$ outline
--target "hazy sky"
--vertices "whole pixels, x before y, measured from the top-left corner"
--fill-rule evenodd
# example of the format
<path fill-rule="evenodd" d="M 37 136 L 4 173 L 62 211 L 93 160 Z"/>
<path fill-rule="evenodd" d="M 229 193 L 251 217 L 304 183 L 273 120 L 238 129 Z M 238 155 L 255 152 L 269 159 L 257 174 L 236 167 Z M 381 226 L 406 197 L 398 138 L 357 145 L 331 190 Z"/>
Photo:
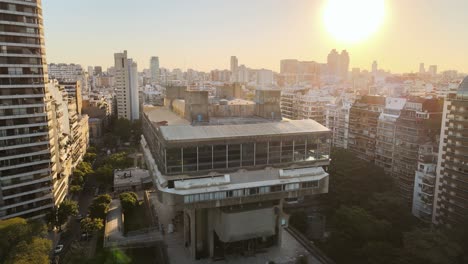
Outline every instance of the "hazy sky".
<path fill-rule="evenodd" d="M 43 0 L 47 54 L 48 62 L 80 63 L 84 66 L 93 65 L 111 66 L 113 62 L 113 53 L 125 50 L 138 62 L 140 70 L 149 66 L 149 56 L 159 56 L 161 67 L 205 70 L 229 68 L 229 56 L 237 55 L 240 63 L 253 68 L 268 68 L 278 71 L 280 59 L 292 58 L 325 62 L 328 53 L 333 47 L 339 50 L 347 49 L 351 58 L 351 66 L 369 69 L 373 60 L 377 60 L 380 68 L 401 72 L 417 71 L 419 63 L 438 64 L 439 70 L 454 69 L 468 73 L 468 0 L 386 0 L 386 14 L 384 23 L 376 33 L 364 41 L 352 44 L 336 41 L 324 28 L 322 16 L 325 0 L 116 0 Z"/>

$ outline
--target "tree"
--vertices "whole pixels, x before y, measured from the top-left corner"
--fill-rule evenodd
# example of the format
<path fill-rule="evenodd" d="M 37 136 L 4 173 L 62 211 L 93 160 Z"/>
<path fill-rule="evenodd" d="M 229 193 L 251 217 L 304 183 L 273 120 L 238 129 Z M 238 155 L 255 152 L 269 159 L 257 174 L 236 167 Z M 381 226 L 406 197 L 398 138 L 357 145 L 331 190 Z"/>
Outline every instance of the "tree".
<path fill-rule="evenodd" d="M 92 218 L 96 218 L 105 219 L 108 211 L 109 209 L 109 205 L 111 202 L 112 198 L 107 194 L 103 195 L 101 195 L 95 198 L 92 202 L 89 208 L 90 217 Z"/>
<path fill-rule="evenodd" d="M 34 237 L 30 243 L 23 241 L 19 242 L 14 248 L 10 254 L 9 258 L 6 260 L 5 264 L 47 264 L 50 262 L 49 257 L 49 253 L 52 249 L 52 245 L 51 241 L 45 238 Z"/>
<path fill-rule="evenodd" d="M 107 183 L 108 184 L 112 183 L 113 179 L 113 169 L 110 165 L 106 164 L 98 168 L 95 173 L 97 181 L 103 184 Z"/>
<path fill-rule="evenodd" d="M 120 119 L 115 120 L 112 132 L 121 140 L 125 142 L 127 142 L 130 140 L 132 125 L 131 121 L 123 118 L 118 118 Z"/>
<path fill-rule="evenodd" d="M 0 220 L 0 263 L 21 263 L 19 264 L 33 263 L 44 264 L 49 262 L 48 256 L 51 249 L 51 245 L 49 240 L 45 239 L 46 235 L 46 227 L 42 223 L 33 221 L 28 223 L 25 219 L 19 218 L 13 218 L 6 220 Z"/>
<path fill-rule="evenodd" d="M 73 194 L 80 193 L 78 192 L 82 191 L 82 187 L 79 185 L 72 185 L 70 188 L 70 192 Z"/>
<path fill-rule="evenodd" d="M 446 234 L 440 230 L 420 229 L 416 229 L 412 231 L 405 233 L 403 238 L 404 250 L 403 259 L 411 260 L 411 263 L 418 264 L 450 264 L 457 263 L 459 258 L 463 253 L 464 250 L 456 243 L 450 240 Z"/>
<path fill-rule="evenodd" d="M 411 230 L 415 225 L 415 218 L 411 215 L 411 211 L 407 203 L 399 196 L 397 192 L 387 192 L 383 193 L 375 193 L 369 201 L 367 207 L 369 212 L 378 218 L 383 219 L 391 223 L 392 223 L 393 229 L 398 232 L 393 232 L 394 235 Z M 402 236 L 397 236 L 396 239 L 401 240 Z"/>
<path fill-rule="evenodd" d="M 93 204 L 94 202 L 99 203 L 103 203 L 110 204 L 112 200 L 112 197 L 108 194 L 103 194 L 93 199 Z"/>
<path fill-rule="evenodd" d="M 67 221 L 68 217 L 77 215 L 79 211 L 77 202 L 67 199 L 66 198 L 59 206 L 57 210 L 57 225 L 61 230 L 61 226 Z"/>
<path fill-rule="evenodd" d="M 132 159 L 128 157 L 128 153 L 124 152 L 120 152 L 118 153 L 112 154 L 107 161 L 107 165 L 108 163 L 112 168 L 117 169 L 122 169 L 127 168 L 133 165 L 133 161 Z"/>
<path fill-rule="evenodd" d="M 87 234 L 96 232 L 96 231 L 100 230 L 104 227 L 103 220 L 99 218 L 94 218 L 94 219 L 87 217 L 83 219 L 82 219 L 80 223 L 81 229 L 82 231 L 87 233 Z"/>
<path fill-rule="evenodd" d="M 83 161 L 84 160 L 86 162 L 92 162 L 96 159 L 97 155 L 96 153 L 88 152 L 84 155 Z"/>
<path fill-rule="evenodd" d="M 359 159 L 351 151 L 340 149 L 333 149 L 331 155 L 332 160 L 329 169 L 330 176 L 329 193 L 323 197 L 324 203 L 328 208 L 329 213 L 337 208 L 341 205 L 354 206 L 363 206 L 370 198 L 375 193 L 390 191 L 395 188 L 393 180 L 390 176 L 386 175 L 383 169 L 373 164 Z"/>
<path fill-rule="evenodd" d="M 77 169 L 81 171 L 86 175 L 93 174 L 94 172 L 92 168 L 92 165 L 88 162 L 83 161 L 78 164 L 76 168 Z"/>
<path fill-rule="evenodd" d="M 292 226 L 302 233 L 305 233 L 307 230 L 307 216 L 305 212 L 303 211 L 297 211 L 299 212 L 295 212 L 290 216 L 289 223 Z"/>
<path fill-rule="evenodd" d="M 93 154 L 97 153 L 96 147 L 92 146 L 89 146 L 87 150 L 87 153 L 95 153 Z"/>
<path fill-rule="evenodd" d="M 391 231 L 391 224 L 384 220 L 378 220 L 364 209 L 359 207 L 351 207 L 341 206 L 336 212 L 332 219 L 333 229 L 332 234 L 327 244 L 327 253 L 339 263 L 362 263 L 362 248 L 371 241 L 385 241 Z"/>
<path fill-rule="evenodd" d="M 120 200 L 124 213 L 132 211 L 138 204 L 138 198 L 135 192 L 125 192 L 119 195 Z"/>

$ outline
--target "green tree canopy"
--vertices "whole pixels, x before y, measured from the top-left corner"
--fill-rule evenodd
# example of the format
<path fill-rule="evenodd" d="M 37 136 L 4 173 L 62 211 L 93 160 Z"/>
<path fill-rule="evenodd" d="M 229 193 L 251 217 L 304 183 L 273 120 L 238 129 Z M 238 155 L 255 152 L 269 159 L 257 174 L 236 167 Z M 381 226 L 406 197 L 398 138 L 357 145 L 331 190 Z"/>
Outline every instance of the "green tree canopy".
<path fill-rule="evenodd" d="M 82 231 L 88 233 L 92 233 L 100 230 L 104 227 L 103 220 L 99 218 L 95 218 L 93 219 L 88 217 L 81 220 L 80 225 Z"/>
<path fill-rule="evenodd" d="M 72 200 L 66 199 L 59 205 L 59 206 L 57 210 L 57 225 L 59 228 L 67 221 L 68 217 L 77 215 L 79 211 L 77 202 Z"/>
<path fill-rule="evenodd" d="M 84 160 L 86 162 L 92 162 L 96 159 L 97 155 L 96 153 L 88 152 L 84 155 L 83 161 Z"/>
<path fill-rule="evenodd" d="M 45 238 L 34 237 L 30 243 L 23 241 L 19 242 L 13 249 L 9 257 L 5 262 L 5 264 L 49 264 L 49 253 L 52 249 L 52 245 L 51 241 Z"/>
<path fill-rule="evenodd" d="M 49 253 L 51 249 L 50 241 L 44 238 L 46 235 L 46 227 L 42 223 L 33 221 L 28 223 L 25 219 L 19 218 L 11 218 L 13 219 L 0 220 L 0 263 L 21 263 L 19 264 L 33 263 L 44 264 L 49 262 Z"/>
<path fill-rule="evenodd" d="M 133 210 L 138 204 L 138 198 L 135 192 L 125 192 L 121 194 L 120 194 L 119 198 L 124 212 L 128 212 Z"/>
<path fill-rule="evenodd" d="M 439 230 L 421 229 L 416 229 L 412 231 L 405 233 L 403 241 L 404 247 L 404 254 L 403 258 L 407 260 L 411 260 L 411 263 L 418 264 L 451 264 L 458 263 L 459 257 L 463 252 L 464 249 L 459 245 L 450 240 L 448 236 L 443 232 Z"/>
<path fill-rule="evenodd" d="M 92 218 L 96 218 L 105 219 L 108 211 L 109 209 L 109 203 L 110 205 L 112 199 L 110 195 L 106 194 L 102 195 L 97 196 L 99 197 L 94 198 L 89 208 L 90 217 Z"/>

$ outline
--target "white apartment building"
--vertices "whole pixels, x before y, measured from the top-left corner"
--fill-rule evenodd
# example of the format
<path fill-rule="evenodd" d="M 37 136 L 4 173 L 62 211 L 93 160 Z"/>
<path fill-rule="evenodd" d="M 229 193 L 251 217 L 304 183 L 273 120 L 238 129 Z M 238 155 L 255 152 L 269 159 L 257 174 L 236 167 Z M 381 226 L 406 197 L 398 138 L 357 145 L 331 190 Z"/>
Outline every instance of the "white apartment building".
<path fill-rule="evenodd" d="M 282 90 L 281 95 L 281 106 L 282 116 L 286 118 L 295 120 L 308 119 L 314 120 L 323 125 L 326 125 L 326 106 L 335 102 L 336 98 L 322 93 L 320 91 L 294 87 L 292 88 L 287 88 Z"/>
<path fill-rule="evenodd" d="M 332 131 L 332 146 L 347 149 L 348 142 L 349 124 L 349 117 L 350 109 L 355 99 L 355 95 L 350 93 L 344 93 L 332 104 L 328 104 L 326 107 L 326 122 L 325 126 Z"/>
<path fill-rule="evenodd" d="M 375 164 L 383 168 L 387 173 L 391 173 L 393 164 L 393 157 L 395 142 L 395 136 L 396 122 L 400 114 L 406 103 L 406 99 L 402 98 L 396 98 L 387 97 L 385 100 L 385 107 L 383 111 L 380 115 L 378 121 L 377 131 L 376 138 L 376 147 Z"/>
<path fill-rule="evenodd" d="M 117 104 L 117 112 L 118 118 L 124 118 L 130 120 L 139 120 L 139 106 L 138 83 L 138 75 L 137 64 L 131 59 L 127 58 L 127 50 L 122 53 L 118 53 L 114 54 L 115 64 L 115 85 Z"/>

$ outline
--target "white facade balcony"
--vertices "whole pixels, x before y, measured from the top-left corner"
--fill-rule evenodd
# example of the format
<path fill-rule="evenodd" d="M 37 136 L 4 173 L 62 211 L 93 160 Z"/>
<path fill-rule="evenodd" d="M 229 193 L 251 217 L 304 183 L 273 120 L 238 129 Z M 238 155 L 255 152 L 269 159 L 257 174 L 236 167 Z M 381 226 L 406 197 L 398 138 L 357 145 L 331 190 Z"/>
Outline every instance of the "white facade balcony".
<path fill-rule="evenodd" d="M 45 177 L 35 180 L 28 181 L 23 183 L 6 186 L 2 186 L 2 190 L 7 190 L 12 189 L 29 185 L 31 185 L 44 182 L 51 181 L 52 179 L 52 177 L 50 176 L 46 177 Z"/>
<path fill-rule="evenodd" d="M 0 53 L 0 57 L 19 57 L 36 58 L 44 58 L 47 57 L 43 54 L 23 54 L 7 53 Z"/>
<path fill-rule="evenodd" d="M 6 219 L 8 216 L 8 218 L 17 217 L 30 213 L 37 211 L 43 210 L 46 209 L 51 208 L 55 205 L 52 203 L 39 207 L 35 208 L 20 212 L 12 214 L 9 215 L 2 218 L 2 219 Z M 31 218 L 32 219 L 36 219 L 41 217 L 45 215 L 39 215 Z M 2 209 L 1 207 L 0 210 Z"/>
<path fill-rule="evenodd" d="M 0 105 L 0 109 L 11 109 L 26 108 L 43 107 L 44 107 L 44 104 L 24 104 L 20 105 Z"/>
<path fill-rule="evenodd" d="M 48 164 L 50 163 L 50 159 L 46 159 L 42 160 L 26 163 L 10 166 L 0 167 L 0 171 L 8 170 L 13 169 L 21 168 L 31 166 L 43 164 Z"/>
<path fill-rule="evenodd" d="M 29 138 L 43 136 L 45 136 L 49 133 L 47 132 L 37 132 L 39 133 L 21 134 L 9 136 L 6 136 L 0 137 L 0 140 L 8 140 L 22 138 Z M 8 146 L 4 148 L 7 148 L 11 146 Z M 1 146 L 0 149 L 3 149 Z M 14 129 L 13 127 L 12 129 Z"/>
<path fill-rule="evenodd" d="M 32 98 L 43 98 L 46 96 L 43 94 L 18 94 L 16 95 L 10 95 L 0 96 L 0 99 L 15 99 Z M 41 85 L 41 87 L 43 86 L 45 85 Z"/>
<path fill-rule="evenodd" d="M 47 123 L 30 123 L 32 124 L 27 124 L 11 126 L 7 126 L 1 127 L 2 131 L 4 128 L 5 130 L 8 129 L 22 128 L 33 127 L 39 127 L 46 126 L 49 124 Z"/>
<path fill-rule="evenodd" d="M 44 77 L 44 74 L 0 74 L 0 78 L 39 78 Z M 0 44 L 1 46 L 1 42 Z"/>
<path fill-rule="evenodd" d="M 22 154 L 9 156 L 4 157 L 0 157 L 0 161 L 5 160 L 9 160 L 19 158 L 34 156 L 42 155 L 50 153 L 48 149 L 47 150 L 35 152 Z"/>
<path fill-rule="evenodd" d="M 29 172 L 13 175 L 9 176 L 4 176 L 0 178 L 3 181 L 10 180 L 23 177 L 34 176 L 35 174 L 39 174 L 50 173 L 51 170 L 49 168 L 45 168 L 47 169 L 43 169 Z"/>
<path fill-rule="evenodd" d="M 6 206 L 1 207 L 0 210 L 4 210 L 20 206 L 36 202 L 48 199 L 52 199 L 53 197 L 52 193 L 45 195 L 41 197 L 34 199 L 21 202 L 13 204 Z"/>
<path fill-rule="evenodd" d="M 31 17 L 42 18 L 42 17 L 43 16 L 38 13 L 23 12 L 8 10 L 0 10 L 0 13 L 7 14 L 9 14 L 23 16 Z M 21 3 L 21 5 L 24 5 L 24 3 Z M 5 1 L 3 2 L 7 2 L 9 1 Z"/>
<path fill-rule="evenodd" d="M 43 117 L 47 116 L 47 113 L 45 112 L 41 112 L 43 113 L 26 114 L 22 115 L 14 115 L 4 116 L 0 116 L 0 120 L 11 119 L 26 118 Z"/>
<path fill-rule="evenodd" d="M 3 199 L 6 200 L 15 198 L 31 194 L 48 191 L 52 191 L 52 187 L 48 186 L 46 187 L 45 187 L 29 191 L 17 193 L 13 195 L 8 196 L 4 196 Z M 27 200 L 26 203 L 28 202 Z M 12 207 L 14 207 L 13 205 Z"/>
<path fill-rule="evenodd" d="M 21 47 L 25 47 L 38 48 L 45 49 L 45 46 L 42 44 L 34 44 L 24 43 L 6 42 L 0 42 L 0 46 L 4 46 Z M 26 26 L 31 26 L 35 24 L 17 23 L 12 23 L 15 24 L 26 24 Z M 0 20 L 0 24 L 5 24 L 1 22 Z M 8 23 L 6 24 L 11 24 L 9 23 Z"/>

